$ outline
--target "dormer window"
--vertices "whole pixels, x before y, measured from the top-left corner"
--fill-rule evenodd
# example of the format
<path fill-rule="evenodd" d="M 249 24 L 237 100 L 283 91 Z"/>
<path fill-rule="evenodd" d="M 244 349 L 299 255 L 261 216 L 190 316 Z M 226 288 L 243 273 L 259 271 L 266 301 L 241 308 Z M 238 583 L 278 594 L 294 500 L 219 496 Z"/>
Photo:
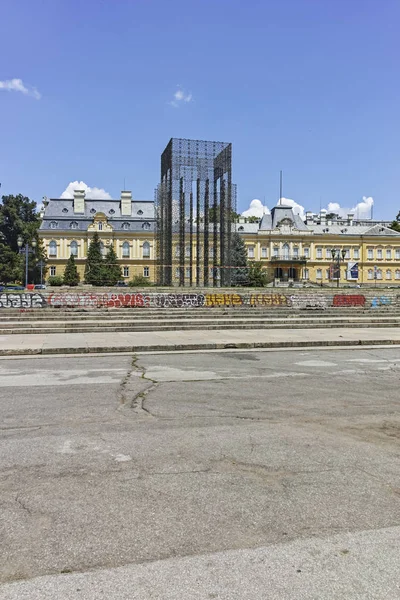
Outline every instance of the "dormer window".
<path fill-rule="evenodd" d="M 64 207 L 62 210 L 62 213 L 66 214 L 67 212 L 68 214 L 68 208 Z"/>
<path fill-rule="evenodd" d="M 138 210 L 137 214 L 140 216 L 144 215 L 143 214 L 143 212 L 140 208 L 140 210 Z"/>
<path fill-rule="evenodd" d="M 72 221 L 70 224 L 70 229 L 78 229 L 78 223 L 76 221 Z"/>
<path fill-rule="evenodd" d="M 50 224 L 50 228 L 52 229 L 56 229 L 58 226 L 58 222 L 56 221 L 51 221 Z"/>
<path fill-rule="evenodd" d="M 130 224 L 129 222 L 125 222 L 121 224 L 123 225 L 121 226 L 123 230 L 129 230 L 130 228 Z"/>
<path fill-rule="evenodd" d="M 96 212 L 97 212 L 95 208 L 91 208 L 93 209 L 90 209 L 90 213 L 92 214 L 96 214 Z"/>
<path fill-rule="evenodd" d="M 243 226 L 239 226 L 238 231 L 244 231 L 244 227 Z"/>
<path fill-rule="evenodd" d="M 150 230 L 151 226 L 149 222 L 145 222 L 144 224 L 143 222 L 142 228 L 145 230 Z"/>
<path fill-rule="evenodd" d="M 114 213 L 115 215 L 115 210 L 114 209 L 110 209 L 109 212 L 109 214 L 113 215 Z"/>

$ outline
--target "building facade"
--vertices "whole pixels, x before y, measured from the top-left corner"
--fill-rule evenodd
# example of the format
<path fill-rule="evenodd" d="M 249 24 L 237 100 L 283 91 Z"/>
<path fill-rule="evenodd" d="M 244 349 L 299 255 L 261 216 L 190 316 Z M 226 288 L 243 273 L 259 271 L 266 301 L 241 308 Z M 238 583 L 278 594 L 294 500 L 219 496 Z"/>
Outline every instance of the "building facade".
<path fill-rule="evenodd" d="M 261 262 L 275 284 L 310 282 L 326 285 L 353 285 L 400 284 L 400 233 L 389 228 L 387 223 L 369 220 L 357 220 L 351 213 L 345 219 L 322 211 L 318 215 L 308 212 L 304 221 L 289 207 L 277 206 L 255 224 L 242 217 L 231 224 L 232 231 L 237 231 L 244 239 L 249 260 Z M 98 232 L 104 253 L 109 245 L 113 245 L 123 272 L 123 277 L 127 282 L 137 275 L 143 276 L 151 283 L 157 282 L 156 257 L 157 235 L 154 202 L 133 200 L 131 192 L 123 192 L 118 200 L 86 199 L 83 191 L 76 190 L 73 199 L 51 199 L 46 202 L 39 232 L 47 253 L 48 275 L 63 275 L 69 255 L 73 253 L 83 282 L 88 247 L 94 231 Z M 209 222 L 208 264 L 204 257 L 204 238 L 189 235 L 186 228 L 183 244 L 179 228 L 171 233 L 171 250 L 174 269 L 171 273 L 171 285 L 200 286 L 224 285 L 219 276 L 221 261 L 218 234 L 214 243 L 213 224 Z M 197 281 L 196 273 L 197 265 L 202 271 L 202 276 Z M 203 273 L 208 268 L 208 283 Z"/>
<path fill-rule="evenodd" d="M 75 256 L 77 267 L 83 282 L 88 247 L 93 234 L 97 230 L 101 243 L 102 253 L 105 254 L 109 246 L 113 246 L 119 260 L 124 280 L 130 280 L 137 274 L 154 281 L 155 275 L 154 267 L 155 263 L 154 235 L 155 229 L 154 202 L 134 200 L 130 191 L 122 191 L 119 200 L 87 199 L 84 191 L 76 190 L 73 199 L 50 199 L 45 201 L 39 233 L 47 253 L 48 276 L 63 276 L 66 263 L 71 253 Z"/>

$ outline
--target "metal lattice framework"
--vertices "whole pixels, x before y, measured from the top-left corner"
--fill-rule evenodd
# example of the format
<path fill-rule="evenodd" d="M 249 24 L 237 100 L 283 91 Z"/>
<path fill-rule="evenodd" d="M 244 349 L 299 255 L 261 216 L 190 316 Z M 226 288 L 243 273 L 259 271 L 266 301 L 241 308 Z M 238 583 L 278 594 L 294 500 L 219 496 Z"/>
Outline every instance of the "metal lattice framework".
<path fill-rule="evenodd" d="M 229 262 L 234 216 L 236 212 L 236 187 L 231 181 L 232 163 L 232 147 L 230 143 L 171 138 L 161 157 L 161 181 L 156 191 L 157 236 L 156 245 L 158 283 L 162 285 L 199 286 L 230 286 L 231 271 Z"/>

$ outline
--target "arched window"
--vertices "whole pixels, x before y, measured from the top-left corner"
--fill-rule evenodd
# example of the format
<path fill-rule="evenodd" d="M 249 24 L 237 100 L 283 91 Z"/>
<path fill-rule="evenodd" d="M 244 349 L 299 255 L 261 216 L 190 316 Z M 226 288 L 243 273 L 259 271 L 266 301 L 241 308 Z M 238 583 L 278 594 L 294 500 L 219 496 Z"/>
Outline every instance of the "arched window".
<path fill-rule="evenodd" d="M 387 280 L 391 280 L 392 276 L 391 270 L 389 269 L 387 270 L 386 271 L 386 278 Z"/>
<path fill-rule="evenodd" d="M 104 223 L 100 222 L 98 224 L 98 230 L 102 230 L 103 228 L 103 224 Z"/>
<path fill-rule="evenodd" d="M 400 271 L 398 268 L 395 272 L 395 279 L 398 280 L 400 279 Z"/>
<path fill-rule="evenodd" d="M 49 244 L 49 256 L 52 257 L 56 257 L 57 255 L 57 244 L 55 241 L 51 241 Z"/>
<path fill-rule="evenodd" d="M 130 247 L 129 242 L 124 242 L 122 246 L 122 255 L 124 258 L 128 258 L 130 255 Z"/>
<path fill-rule="evenodd" d="M 289 259 L 289 246 L 286 242 L 284 245 L 283 243 L 282 250 L 283 258 Z"/>
<path fill-rule="evenodd" d="M 70 229 L 78 229 L 78 223 L 76 221 L 72 221 L 70 224 Z"/>
<path fill-rule="evenodd" d="M 78 245 L 76 241 L 72 241 L 70 245 L 70 254 L 74 256 L 77 256 L 78 254 Z"/>
<path fill-rule="evenodd" d="M 374 273 L 373 269 L 368 269 L 368 279 L 370 280 L 374 279 Z"/>
<path fill-rule="evenodd" d="M 122 228 L 123 230 L 127 230 L 130 229 L 130 224 L 129 222 L 126 222 L 122 223 Z"/>
<path fill-rule="evenodd" d="M 144 242 L 143 245 L 143 258 L 149 258 L 150 256 L 150 246 L 149 242 Z"/>
<path fill-rule="evenodd" d="M 376 276 L 377 274 L 376 278 L 380 280 L 382 279 L 382 271 L 381 269 L 377 269 Z"/>

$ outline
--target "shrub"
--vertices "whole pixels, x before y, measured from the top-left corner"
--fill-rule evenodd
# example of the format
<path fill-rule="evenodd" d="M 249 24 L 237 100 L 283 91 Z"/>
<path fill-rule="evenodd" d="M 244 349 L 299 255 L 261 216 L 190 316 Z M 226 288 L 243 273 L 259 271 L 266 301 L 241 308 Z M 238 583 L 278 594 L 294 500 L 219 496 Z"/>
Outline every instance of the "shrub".
<path fill-rule="evenodd" d="M 63 285 L 63 277 L 61 276 L 50 276 L 47 281 L 48 285 L 51 286 L 59 286 Z"/>
<path fill-rule="evenodd" d="M 151 285 L 149 280 L 148 278 L 141 275 L 135 275 L 132 279 L 128 284 L 131 287 L 141 286 L 142 287 L 147 286 L 147 287 Z"/>

